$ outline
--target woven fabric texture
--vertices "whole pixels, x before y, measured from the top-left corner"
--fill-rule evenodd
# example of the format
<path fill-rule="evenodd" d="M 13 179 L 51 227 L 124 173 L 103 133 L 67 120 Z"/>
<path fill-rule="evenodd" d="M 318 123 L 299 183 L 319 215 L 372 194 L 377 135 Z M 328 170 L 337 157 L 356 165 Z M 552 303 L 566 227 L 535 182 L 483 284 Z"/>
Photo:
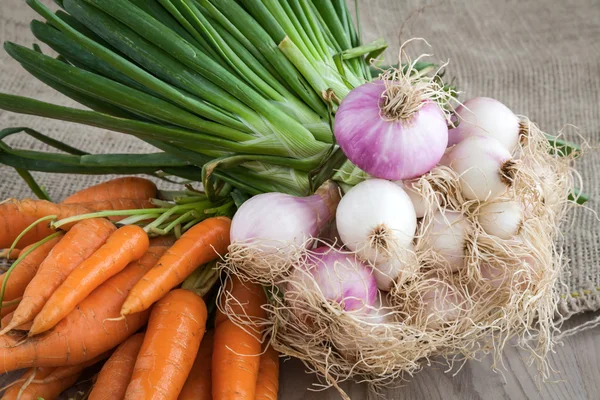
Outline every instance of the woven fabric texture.
<path fill-rule="evenodd" d="M 497 98 L 519 114 L 526 115 L 548 133 L 556 133 L 568 124 L 573 124 L 594 146 L 600 138 L 600 2 L 596 0 L 502 0 L 460 0 L 440 2 L 420 0 L 358 0 L 363 38 L 367 41 L 380 37 L 386 38 L 390 45 L 385 58 L 393 63 L 400 43 L 412 37 L 425 38 L 432 47 L 428 48 L 421 42 L 410 46 L 410 53 L 417 55 L 419 50 L 434 53 L 435 61 L 449 61 L 446 76 L 455 78 L 464 99 L 476 96 L 487 96 Z M 600 225 L 592 211 L 580 210 L 572 219 L 573 224 L 566 234 L 565 254 L 571 261 L 561 290 L 563 295 L 561 310 L 564 317 L 580 312 L 600 309 Z M 129 136 L 79 125 L 0 111 L 0 127 L 28 126 L 93 153 L 122 152 L 149 152 L 151 147 Z M 39 100 L 74 106 L 73 102 L 31 77 L 4 52 L 0 50 L 0 91 L 32 97 Z M 33 44 L 33 36 L 29 30 L 29 21 L 37 16 L 22 0 L 1 0 L 0 5 L 0 41 L 11 41 L 25 45 Z M 56 201 L 77 190 L 108 177 L 34 174 Z M 600 167 L 600 158 L 597 153 L 590 153 L 577 164 L 583 178 L 584 189 L 591 197 L 588 207 L 597 211 L 600 195 L 600 182 L 597 178 Z M 32 193 L 12 169 L 0 165 L 0 197 L 31 197 Z M 13 146 L 30 149 L 44 149 L 40 145 L 24 136 L 15 136 L 9 140 Z M 51 0 L 44 0 L 52 9 L 57 7 Z"/>

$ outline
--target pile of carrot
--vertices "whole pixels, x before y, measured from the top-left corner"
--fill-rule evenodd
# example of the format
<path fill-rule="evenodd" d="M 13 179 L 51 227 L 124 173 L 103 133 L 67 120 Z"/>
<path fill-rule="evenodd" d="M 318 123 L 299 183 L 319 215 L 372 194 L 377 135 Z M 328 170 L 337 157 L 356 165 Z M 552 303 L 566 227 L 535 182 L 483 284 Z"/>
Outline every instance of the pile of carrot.
<path fill-rule="evenodd" d="M 115 225 L 117 219 L 99 218 L 84 219 L 53 230 L 45 220 L 18 240 L 19 257 L 10 269 L 1 276 L 0 373 L 27 368 L 21 377 L 8 387 L 1 399 L 55 399 L 78 380 L 86 368 L 104 362 L 89 393 L 91 399 L 277 399 L 279 356 L 271 347 L 264 348 L 260 327 L 239 327 L 227 314 L 208 312 L 215 307 L 193 291 L 180 288 L 181 283 L 197 269 L 225 255 L 229 242 L 230 219 L 226 217 L 210 217 L 191 227 L 178 238 L 171 236 L 152 238 L 138 225 Z M 27 226 L 40 218 L 57 219 L 108 209 L 149 208 L 158 190 L 152 182 L 139 178 L 119 178 L 78 192 L 59 204 L 36 200 L 11 200 L 0 205 L 0 248 L 10 246 Z M 222 288 L 244 305 L 244 309 L 233 309 L 233 313 L 264 318 L 265 295 L 262 287 L 232 279 Z"/>

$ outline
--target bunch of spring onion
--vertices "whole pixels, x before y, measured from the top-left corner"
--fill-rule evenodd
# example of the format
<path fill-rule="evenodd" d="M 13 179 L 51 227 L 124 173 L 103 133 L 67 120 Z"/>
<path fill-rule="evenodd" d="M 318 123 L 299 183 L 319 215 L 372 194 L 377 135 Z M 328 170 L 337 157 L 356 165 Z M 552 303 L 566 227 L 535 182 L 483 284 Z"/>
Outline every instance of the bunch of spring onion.
<path fill-rule="evenodd" d="M 250 195 L 275 191 L 305 196 L 333 173 L 333 169 L 344 161 L 343 153 L 336 151 L 330 123 L 337 105 L 333 99 L 342 99 L 352 88 L 372 79 L 368 62 L 387 47 L 382 40 L 362 46 L 345 1 L 175 0 L 128 1 L 65 0 L 57 2 L 62 9 L 54 13 L 37 0 L 27 0 L 28 4 L 46 21 L 31 21 L 31 30 L 35 37 L 59 54 L 56 58 L 43 54 L 39 46 L 30 49 L 6 41 L 4 49 L 36 78 L 88 108 L 84 110 L 59 106 L 13 95 L 0 94 L 0 109 L 85 124 L 133 135 L 157 147 L 161 152 L 140 156 L 106 155 L 90 158 L 61 143 L 59 148 L 70 154 L 32 154 L 5 146 L 0 153 L 0 162 L 23 170 L 51 172 L 101 174 L 117 164 L 116 173 L 158 173 L 203 182 L 210 196 L 212 188 L 227 183 Z"/>
<path fill-rule="evenodd" d="M 490 351 L 498 363 L 504 344 L 513 339 L 530 351 L 545 379 L 549 370 L 545 356 L 553 346 L 553 319 L 558 297 L 554 288 L 565 262 L 556 243 L 560 225 L 577 196 L 572 189 L 577 177 L 572 164 L 577 155 L 573 145 L 559 147 L 529 120 L 518 117 L 502 103 L 489 98 L 472 98 L 455 111 L 460 125 L 449 130 L 444 122 L 444 110 L 435 102 L 422 101 L 421 108 L 414 104 L 412 119 L 386 119 L 386 83 L 373 83 L 358 87 L 343 100 L 336 116 L 335 135 L 350 160 L 374 175 L 347 189 L 340 200 L 335 184 L 327 181 L 312 197 L 297 197 L 280 193 L 259 194 L 242 205 L 233 218 L 228 259 L 223 266 L 228 272 L 270 288 L 269 326 L 274 347 L 282 353 L 301 358 L 309 368 L 333 386 L 346 379 L 366 380 L 378 387 L 420 369 L 429 357 L 445 356 L 451 364 L 456 357 L 479 358 Z M 435 132 L 443 138 L 441 151 L 431 136 L 431 153 L 420 153 L 423 159 L 406 163 L 393 157 L 407 142 L 404 134 L 414 138 Z M 361 140 L 380 144 L 374 153 L 351 153 Z M 413 76 L 395 76 L 414 85 Z M 370 165 L 366 157 L 387 161 Z M 361 116 L 360 110 L 374 108 Z M 355 140 L 343 142 L 347 135 Z"/>

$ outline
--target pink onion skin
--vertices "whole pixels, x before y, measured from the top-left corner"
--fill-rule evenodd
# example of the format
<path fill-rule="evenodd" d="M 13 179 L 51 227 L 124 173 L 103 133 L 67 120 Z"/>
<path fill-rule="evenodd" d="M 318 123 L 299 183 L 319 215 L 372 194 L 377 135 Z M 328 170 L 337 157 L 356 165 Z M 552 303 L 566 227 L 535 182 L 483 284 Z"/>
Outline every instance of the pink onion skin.
<path fill-rule="evenodd" d="M 308 279 L 305 270 L 296 270 L 290 279 L 296 282 L 301 282 L 309 290 L 315 290 L 314 283 L 318 285 L 319 289 L 327 300 L 340 304 L 345 311 L 360 311 L 368 312 L 377 304 L 378 291 L 375 280 L 369 267 L 354 255 L 341 252 L 326 246 L 322 246 L 312 251 L 308 259 L 308 272 L 314 277 L 314 282 Z M 293 290 L 298 291 L 298 286 L 295 282 Z"/>
<path fill-rule="evenodd" d="M 353 89 L 343 100 L 336 114 L 334 132 L 337 142 L 350 161 L 369 174 L 374 177 L 391 180 L 400 180 L 416 178 L 426 173 L 436 165 L 444 153 L 448 143 L 448 132 L 447 123 L 443 112 L 437 104 L 429 101 L 407 121 L 393 122 L 382 119 L 380 105 L 385 88 L 384 81 L 373 81 Z"/>
<path fill-rule="evenodd" d="M 254 196 L 245 202 L 236 213 L 232 221 L 230 232 L 230 239 L 232 244 L 240 242 L 248 244 L 255 243 L 265 251 L 274 251 L 284 245 L 288 244 L 298 247 L 312 243 L 308 239 L 317 237 L 321 230 L 333 219 L 340 198 L 337 185 L 327 181 L 314 195 L 306 197 L 298 197 L 281 193 L 267 193 Z"/>
<path fill-rule="evenodd" d="M 502 103 L 494 99 L 485 97 L 478 97 L 467 100 L 455 110 L 461 123 L 455 128 L 448 131 L 448 146 L 452 146 L 471 136 L 477 135 L 490 136 L 496 139 L 509 151 L 513 151 L 518 143 L 519 137 L 520 122 L 518 117 L 507 107 Z"/>

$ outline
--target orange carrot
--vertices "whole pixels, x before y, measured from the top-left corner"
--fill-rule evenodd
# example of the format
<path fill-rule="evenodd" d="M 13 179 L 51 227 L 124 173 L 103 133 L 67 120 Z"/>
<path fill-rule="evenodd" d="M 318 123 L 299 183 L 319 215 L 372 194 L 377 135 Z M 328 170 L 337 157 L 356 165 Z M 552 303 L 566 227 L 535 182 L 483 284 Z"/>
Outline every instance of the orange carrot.
<path fill-rule="evenodd" d="M 121 199 L 146 199 L 155 198 L 157 193 L 157 189 L 155 184 L 147 179 L 136 177 L 121 177 L 104 182 L 87 188 L 77 192 L 67 197 L 62 203 L 66 204 L 79 203 L 90 203 L 99 201 Z"/>
<path fill-rule="evenodd" d="M 167 235 L 165 236 L 160 236 L 154 237 L 150 239 L 150 246 L 171 246 L 175 243 L 177 239 L 175 235 Z"/>
<path fill-rule="evenodd" d="M 54 246 L 58 243 L 62 236 L 60 235 L 41 245 L 20 261 L 10 274 L 8 279 L 4 296 L 4 301 L 12 300 L 23 295 L 26 287 L 35 275 L 40 265 L 51 251 Z M 0 287 L 1 287 L 7 274 L 2 274 L 0 277 Z M 30 247 L 26 247 L 23 252 L 27 251 Z"/>
<path fill-rule="evenodd" d="M 212 376 L 211 372 L 212 368 L 212 356 L 214 332 L 213 330 L 206 332 L 203 338 L 197 355 L 191 370 L 181 392 L 177 400 L 212 400 Z"/>
<path fill-rule="evenodd" d="M 144 337 L 143 332 L 132 336 L 118 347 L 104 365 L 97 378 L 93 388 L 87 400 L 119 400 L 123 398 L 132 375 L 137 356 L 141 347 Z"/>
<path fill-rule="evenodd" d="M 21 250 L 17 248 L 15 248 L 9 253 L 9 249 L 3 249 L 0 253 L 0 259 L 16 260 L 19 256 L 21 252 Z"/>
<path fill-rule="evenodd" d="M 221 300 L 221 308 L 225 308 L 225 300 L 230 299 L 232 300 L 227 302 L 227 308 L 233 315 L 244 315 L 250 318 L 262 319 L 266 318 L 266 312 L 262 307 L 266 302 L 266 296 L 262 286 L 248 282 L 242 282 L 237 276 L 229 276 L 223 286 Z M 222 312 L 218 311 L 215 318 L 215 325 L 218 325 L 229 318 L 224 314 Z"/>
<path fill-rule="evenodd" d="M 16 384 L 10 387 L 4 394 L 1 400 L 13 400 L 17 399 L 24 400 L 37 400 L 41 398 L 45 400 L 52 400 L 57 399 L 60 394 L 75 383 L 82 372 L 80 371 L 58 380 L 52 380 L 47 383 L 41 383 L 33 382 L 28 385 L 21 392 L 22 384 Z M 57 368 L 40 368 L 35 371 L 35 380 L 42 380 L 52 374 Z M 34 371 L 30 369 L 23 374 L 23 379 L 28 379 Z"/>
<path fill-rule="evenodd" d="M 113 232 L 102 246 L 70 273 L 61 285 L 55 290 L 34 320 L 29 332 L 30 336 L 44 332 L 54 326 L 81 302 L 88 295 L 105 281 L 125 268 L 129 263 L 142 257 L 149 247 L 149 240 L 145 231 L 140 227 L 133 225 L 126 225 Z"/>
<path fill-rule="evenodd" d="M 52 372 L 43 378 L 37 377 L 30 381 L 32 383 L 48 384 L 48 383 L 60 380 L 72 376 L 81 372 L 86 368 L 104 360 L 110 356 L 111 351 L 108 351 L 84 363 L 75 365 L 52 368 Z M 28 379 L 25 378 L 14 381 L 11 385 L 16 384 L 23 382 Z"/>
<path fill-rule="evenodd" d="M 2 327 L 6 327 L 12 320 L 12 316 L 13 318 L 14 311 L 12 311 L 4 316 L 1 320 L 1 325 Z M 24 331 L 28 331 L 31 327 L 31 322 L 27 322 L 29 323 L 22 324 L 14 327 L 13 330 Z"/>
<path fill-rule="evenodd" d="M 2 308 L 0 311 L 0 318 L 3 318 L 15 311 L 18 306 L 19 303 L 15 303 L 15 304 L 8 305 L 3 307 Z M 15 301 L 18 299 L 20 300 L 20 298 L 14 299 Z"/>
<path fill-rule="evenodd" d="M 70 204 L 58 205 L 48 201 L 27 199 L 21 200 L 11 199 L 0 205 L 0 247 L 10 247 L 12 243 L 21 232 L 32 223 L 40 218 L 56 214 L 58 219 L 92 212 L 88 208 L 74 204 Z M 47 222 L 38 223 L 38 224 L 19 241 L 17 245 L 22 246 L 34 243 L 53 233 L 55 231 L 50 229 Z M 60 228 L 67 231 L 70 226 L 65 226 Z"/>
<path fill-rule="evenodd" d="M 190 291 L 177 289 L 170 292 L 156 304 L 151 314 L 143 343 L 136 361 L 131 381 L 127 388 L 125 399 L 177 399 L 182 389 L 191 369 L 205 330 L 207 315 L 206 305 L 201 297 Z"/>
<path fill-rule="evenodd" d="M 148 308 L 162 297 L 171 289 L 185 280 L 199 265 L 209 262 L 226 253 L 229 242 L 229 231 L 231 220 L 225 217 L 214 217 L 206 220 L 196 225 L 182 235 L 161 259 L 157 265 L 133 288 L 122 307 L 122 314 L 126 315 L 139 312 Z"/>
<path fill-rule="evenodd" d="M 56 204 L 48 201 L 27 199 L 21 200 L 11 199 L 0 206 L 0 248 L 10 247 L 18 235 L 29 225 L 40 218 L 53 215 L 57 216 L 57 220 L 98 211 L 148 208 L 152 208 L 155 206 L 147 200 L 135 199 L 108 200 L 82 204 Z M 54 232 L 45 222 L 38 224 L 19 241 L 19 246 L 27 245 L 38 241 Z M 71 223 L 60 226 L 60 230 L 68 230 L 75 224 Z M 113 217 L 118 220 L 124 217 Z"/>
<path fill-rule="evenodd" d="M 60 321 L 54 329 L 38 336 L 31 337 L 16 346 L 17 340 L 7 335 L 0 337 L 0 374 L 22 368 L 33 367 L 67 366 L 83 363 L 115 347 L 137 331 L 148 320 L 149 312 L 144 312 L 120 318 L 120 308 L 129 291 L 144 274 L 155 265 L 161 255 L 166 251 L 166 247 L 153 247 L 140 260 L 133 262 L 125 269 L 104 283 L 83 300 L 67 317 Z"/>
<path fill-rule="evenodd" d="M 255 400 L 277 400 L 278 396 L 279 378 L 279 356 L 278 352 L 274 350 L 272 346 L 268 346 L 265 352 L 260 357 L 260 362 L 256 390 Z"/>
<path fill-rule="evenodd" d="M 114 225 L 106 219 L 97 218 L 83 220 L 77 223 L 73 227 L 52 250 L 40 266 L 37 272 L 25 290 L 23 297 L 13 316 L 11 323 L 3 329 L 2 333 L 33 320 L 42 309 L 44 305 L 54 292 L 65 280 L 69 274 L 101 247 L 116 229 Z"/>
<path fill-rule="evenodd" d="M 212 394 L 214 400 L 255 400 L 261 352 L 260 331 L 259 327 L 250 325 L 251 319 L 244 330 L 218 311 L 217 316 L 214 341 L 212 363 Z M 265 312 L 259 307 L 266 303 L 266 296 L 261 287 L 255 284 L 241 282 L 234 277 L 229 283 L 229 287 L 225 289 L 233 296 L 235 294 L 236 300 L 243 304 L 244 310 L 248 309 L 251 314 L 257 314 L 248 316 L 264 318 Z"/>
<path fill-rule="evenodd" d="M 36 215 L 28 215 L 21 212 L 18 200 L 11 199 L 0 205 L 0 248 L 9 248 L 20 233 L 33 222 L 37 220 Z M 46 224 L 40 223 L 25 235 L 18 243 L 19 247 L 23 247 L 34 243 L 55 232 Z"/>

